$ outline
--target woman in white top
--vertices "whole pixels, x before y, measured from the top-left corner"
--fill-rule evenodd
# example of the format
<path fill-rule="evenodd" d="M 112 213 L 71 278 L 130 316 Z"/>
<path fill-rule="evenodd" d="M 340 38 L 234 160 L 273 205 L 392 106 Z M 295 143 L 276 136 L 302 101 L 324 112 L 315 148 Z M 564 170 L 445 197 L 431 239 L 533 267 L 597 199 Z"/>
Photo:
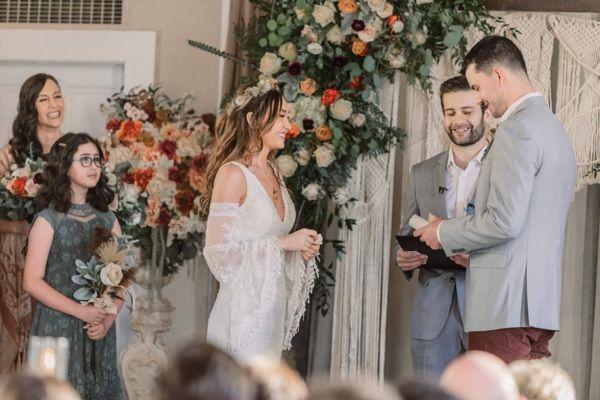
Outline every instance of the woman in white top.
<path fill-rule="evenodd" d="M 208 217 L 204 255 L 211 271 L 220 284 L 220 289 L 208 323 L 207 341 L 243 360 L 259 354 L 280 357 L 281 351 L 289 349 L 304 312 L 318 272 L 314 259 L 320 250 L 320 238 L 315 230 L 302 229 L 290 234 L 296 215 L 293 203 L 274 162 L 274 152 L 284 147 L 286 133 L 290 128 L 288 105 L 279 90 L 275 80 L 262 77 L 257 85 L 242 89 L 218 120 L 216 130 L 216 143 L 208 165 L 207 176 L 207 189 L 201 200 L 202 206 Z"/>

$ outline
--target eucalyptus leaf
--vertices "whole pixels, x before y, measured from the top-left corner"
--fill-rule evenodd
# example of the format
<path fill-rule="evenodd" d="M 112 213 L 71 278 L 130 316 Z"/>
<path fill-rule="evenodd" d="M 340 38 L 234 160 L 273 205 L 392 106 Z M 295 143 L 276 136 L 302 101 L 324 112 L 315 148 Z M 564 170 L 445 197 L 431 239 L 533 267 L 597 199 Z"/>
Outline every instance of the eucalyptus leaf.
<path fill-rule="evenodd" d="M 273 20 L 269 20 L 267 23 L 267 29 L 271 30 L 269 31 L 274 31 L 278 28 L 278 24 L 277 21 Z"/>
<path fill-rule="evenodd" d="M 88 282 L 80 275 L 73 275 L 71 279 L 73 283 L 80 285 L 87 285 Z"/>
<path fill-rule="evenodd" d="M 370 55 L 368 55 L 364 58 L 363 63 L 363 68 L 368 72 L 373 72 L 375 69 L 375 65 L 376 67 L 375 59 Z"/>
<path fill-rule="evenodd" d="M 73 295 L 74 298 L 80 301 L 86 301 L 91 299 L 94 293 L 93 290 L 88 287 L 83 287 L 76 290 Z"/>

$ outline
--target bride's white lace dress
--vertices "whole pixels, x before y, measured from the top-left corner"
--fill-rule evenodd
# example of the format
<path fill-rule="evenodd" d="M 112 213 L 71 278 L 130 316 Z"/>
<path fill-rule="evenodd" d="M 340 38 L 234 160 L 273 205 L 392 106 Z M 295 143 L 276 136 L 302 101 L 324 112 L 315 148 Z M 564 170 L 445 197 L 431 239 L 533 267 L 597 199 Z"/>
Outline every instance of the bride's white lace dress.
<path fill-rule="evenodd" d="M 280 357 L 282 350 L 290 349 L 292 337 L 296 334 L 317 274 L 317 268 L 314 261 L 304 262 L 299 252 L 283 250 L 278 239 L 291 231 L 296 215 L 295 208 L 286 189 L 282 186 L 285 211 L 283 221 L 271 199 L 258 179 L 247 167 L 240 163 L 230 163 L 237 165 L 244 173 L 247 186 L 246 197 L 242 205 L 235 203 L 211 203 L 207 226 L 204 255 L 211 271 L 220 284 L 219 292 L 208 322 L 207 341 L 243 360 L 256 355 L 268 355 Z"/>

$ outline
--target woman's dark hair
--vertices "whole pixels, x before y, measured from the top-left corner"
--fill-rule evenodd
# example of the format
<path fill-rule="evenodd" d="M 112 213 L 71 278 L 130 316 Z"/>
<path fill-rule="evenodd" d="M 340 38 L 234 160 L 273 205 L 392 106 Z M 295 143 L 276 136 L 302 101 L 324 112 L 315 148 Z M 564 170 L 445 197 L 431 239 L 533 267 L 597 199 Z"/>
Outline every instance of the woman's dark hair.
<path fill-rule="evenodd" d="M 266 395 L 261 385 L 252 379 L 249 373 L 228 354 L 208 344 L 197 341 L 193 341 L 178 350 L 168 368 L 163 372 L 160 382 L 160 400 L 167 400 L 174 399 L 183 400 L 266 400 Z"/>
<path fill-rule="evenodd" d="M 35 158 L 43 155 L 42 145 L 37 136 L 37 127 L 38 115 L 36 107 L 36 98 L 43 88 L 48 79 L 59 85 L 57 80 L 53 76 L 43 73 L 38 73 L 28 78 L 23 84 L 20 89 L 19 98 L 17 109 L 17 115 L 13 123 L 12 130 L 13 135 L 9 142 L 13 158 L 18 165 L 22 165 L 30 154 Z"/>
<path fill-rule="evenodd" d="M 52 147 L 48 157 L 48 160 L 43 172 L 38 199 L 40 209 L 46 208 L 52 203 L 55 211 L 67 213 L 71 205 L 71 183 L 68 174 L 68 172 L 74 160 L 74 156 L 81 144 L 92 143 L 97 147 L 101 159 L 104 161 L 104 157 L 101 146 L 97 140 L 86 133 L 67 133 L 58 139 Z M 108 179 L 102 169 L 100 179 L 97 185 L 87 191 L 86 201 L 96 209 L 103 212 L 108 211 L 108 205 L 113 201 L 115 194 L 108 186 Z"/>

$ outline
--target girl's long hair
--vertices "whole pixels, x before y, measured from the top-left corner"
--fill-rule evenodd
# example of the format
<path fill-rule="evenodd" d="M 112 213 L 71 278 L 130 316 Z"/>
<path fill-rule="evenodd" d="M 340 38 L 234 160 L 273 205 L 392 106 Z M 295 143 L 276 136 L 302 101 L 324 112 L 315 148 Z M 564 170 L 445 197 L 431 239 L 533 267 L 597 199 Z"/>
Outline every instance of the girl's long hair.
<path fill-rule="evenodd" d="M 102 150 L 97 140 L 86 133 L 67 133 L 57 140 L 50 151 L 47 163 L 42 174 L 40 189 L 38 195 L 38 202 L 40 209 L 46 208 L 52 204 L 56 211 L 66 213 L 71 206 L 72 192 L 70 179 L 68 173 L 74 160 L 74 156 L 80 145 L 91 143 L 95 145 L 98 150 L 101 159 L 105 160 Z M 86 201 L 95 208 L 100 211 L 106 212 L 114 198 L 115 194 L 108 186 L 108 179 L 103 169 L 100 170 L 100 178 L 96 186 L 88 190 L 86 196 Z"/>
<path fill-rule="evenodd" d="M 269 130 L 278 116 L 283 104 L 283 96 L 279 90 L 274 89 L 261 96 L 253 98 L 248 104 L 241 108 L 235 108 L 232 103 L 218 117 L 215 130 L 216 142 L 209 159 L 206 175 L 206 189 L 200 198 L 201 211 L 206 215 L 208 214 L 215 178 L 221 166 L 231 161 L 240 160 L 246 165 L 250 165 L 252 155 L 258 153 L 262 147 L 261 137 L 263 133 Z M 276 169 L 273 151 L 269 156 L 272 167 Z M 246 115 L 252 113 L 249 124 Z M 275 175 L 279 181 L 279 173 L 275 169 Z M 245 89 L 241 88 L 240 93 Z"/>
<path fill-rule="evenodd" d="M 42 146 L 37 136 L 37 129 L 38 115 L 36 107 L 36 98 L 43 88 L 48 79 L 59 85 L 57 80 L 51 75 L 43 73 L 38 73 L 28 78 L 20 88 L 19 99 L 17 107 L 17 116 L 13 122 L 12 131 L 13 136 L 9 141 L 11 148 L 11 152 L 16 164 L 23 165 L 26 157 L 33 156 L 34 158 L 41 157 L 43 152 Z"/>

